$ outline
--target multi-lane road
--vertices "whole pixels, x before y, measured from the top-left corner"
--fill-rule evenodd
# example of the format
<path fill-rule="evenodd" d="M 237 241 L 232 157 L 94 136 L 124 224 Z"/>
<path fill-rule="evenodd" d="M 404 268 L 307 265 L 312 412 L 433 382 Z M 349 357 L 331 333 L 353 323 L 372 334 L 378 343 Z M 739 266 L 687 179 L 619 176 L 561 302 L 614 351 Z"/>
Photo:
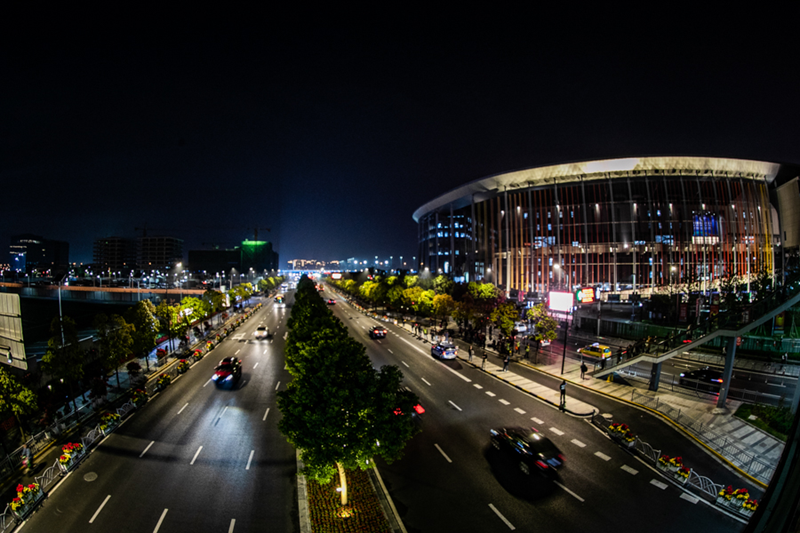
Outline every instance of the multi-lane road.
<path fill-rule="evenodd" d="M 366 347 L 376 369 L 385 364 L 397 365 L 425 408 L 423 431 L 409 442 L 404 457 L 392 464 L 378 463 L 381 474 L 408 532 L 529 531 L 739 531 L 744 525 L 663 480 L 653 469 L 613 443 L 584 419 L 571 417 L 460 360 L 441 362 L 430 356 L 429 346 L 395 325 L 385 324 L 390 333 L 385 340 L 371 340 L 367 330 L 377 323 L 340 300 L 331 309 Z M 295 452 L 277 429 L 276 393 L 292 378 L 285 369 L 284 340 L 289 309 L 267 301 L 263 309 L 108 437 L 50 495 L 23 527 L 23 531 L 184 532 L 299 531 Z M 507 425 L 535 426 L 549 436 L 564 452 L 567 463 L 556 482 L 524 477 L 514 463 L 497 456 L 489 447 L 489 428 Z M 697 445 L 661 422 L 640 411 L 586 391 L 573 390 L 569 393 L 631 425 L 649 442 L 695 466 L 716 481 L 742 485 L 735 475 L 708 457 Z M 244 377 L 233 390 L 218 390 L 210 379 L 217 361 L 230 355 L 243 359 Z M 513 370 L 556 390 L 557 380 L 521 367 Z M 269 326 L 273 339 L 256 342 L 253 333 L 259 325 Z"/>
<path fill-rule="evenodd" d="M 384 324 L 390 332 L 386 339 L 369 339 L 368 331 L 376 322 L 339 300 L 335 311 L 359 341 L 363 342 L 376 368 L 388 363 L 399 366 L 405 375 L 405 382 L 420 398 L 425 410 L 422 432 L 411 440 L 402 459 L 390 465 L 378 461 L 379 469 L 408 531 L 665 531 L 737 531 L 744 525 L 666 481 L 649 466 L 616 445 L 587 421 L 561 413 L 549 405 L 459 360 L 440 362 L 431 356 L 429 346 L 396 326 Z M 510 425 L 536 427 L 550 437 L 566 455 L 566 465 L 555 483 L 521 474 L 516 463 L 497 456 L 489 446 L 489 428 Z M 635 409 L 583 391 L 571 391 L 581 399 L 629 424 L 654 444 L 661 444 L 670 455 L 682 455 L 686 463 L 701 469 L 705 475 L 738 485 L 737 477 L 707 456 L 699 447 L 664 424 Z M 558 381 L 522 368 L 514 368 L 518 372 L 557 389 Z"/>
<path fill-rule="evenodd" d="M 291 377 L 285 369 L 284 338 L 289 309 L 265 300 L 265 306 L 189 371 L 182 375 L 101 443 L 86 460 L 61 483 L 23 527 L 22 531 L 39 532 L 207 532 L 298 531 L 295 451 L 276 428 L 280 416 L 276 404 L 276 394 Z M 218 389 L 210 379 L 219 360 L 230 355 L 243 359 L 243 378 L 233 390 Z M 274 334 L 271 340 L 255 341 L 253 333 L 259 325 L 266 325 Z"/>

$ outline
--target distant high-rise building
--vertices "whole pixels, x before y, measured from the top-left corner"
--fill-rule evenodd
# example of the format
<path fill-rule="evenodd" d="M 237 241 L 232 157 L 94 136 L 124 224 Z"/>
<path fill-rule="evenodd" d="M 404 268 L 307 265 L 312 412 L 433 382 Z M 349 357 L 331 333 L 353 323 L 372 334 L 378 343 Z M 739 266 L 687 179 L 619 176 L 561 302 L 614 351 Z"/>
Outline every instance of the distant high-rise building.
<path fill-rule="evenodd" d="M 41 236 L 30 234 L 22 234 L 11 237 L 9 250 L 11 270 L 22 272 L 31 272 L 35 270 L 41 271 L 54 269 L 69 268 L 69 246 L 68 242 L 48 239 Z"/>
<path fill-rule="evenodd" d="M 183 240 L 174 237 L 166 236 L 144 236 L 137 239 L 136 261 L 139 268 L 143 270 L 164 269 L 177 263 L 183 261 Z"/>
<path fill-rule="evenodd" d="M 129 238 L 112 236 L 94 240 L 93 250 L 93 261 L 97 268 L 105 271 L 109 270 L 122 272 L 129 271 L 136 268 L 136 240 Z"/>

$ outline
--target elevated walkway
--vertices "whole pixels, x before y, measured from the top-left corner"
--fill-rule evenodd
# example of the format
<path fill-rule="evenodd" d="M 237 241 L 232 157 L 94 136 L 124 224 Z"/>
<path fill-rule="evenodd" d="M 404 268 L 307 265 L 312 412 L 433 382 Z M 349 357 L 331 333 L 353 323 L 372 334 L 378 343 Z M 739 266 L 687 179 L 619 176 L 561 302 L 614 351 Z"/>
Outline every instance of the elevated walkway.
<path fill-rule="evenodd" d="M 800 303 L 800 276 L 795 275 L 791 281 L 787 280 L 784 289 L 771 292 L 762 300 L 746 307 L 729 312 L 726 316 L 719 315 L 711 317 L 698 327 L 690 328 L 678 335 L 651 340 L 645 348 L 645 352 L 633 354 L 629 353 L 618 354 L 606 360 L 604 366 L 590 373 L 592 377 L 601 378 L 637 363 L 651 363 L 657 365 L 689 350 L 697 348 L 719 337 L 724 337 L 734 339 L 751 331 L 779 314 Z"/>

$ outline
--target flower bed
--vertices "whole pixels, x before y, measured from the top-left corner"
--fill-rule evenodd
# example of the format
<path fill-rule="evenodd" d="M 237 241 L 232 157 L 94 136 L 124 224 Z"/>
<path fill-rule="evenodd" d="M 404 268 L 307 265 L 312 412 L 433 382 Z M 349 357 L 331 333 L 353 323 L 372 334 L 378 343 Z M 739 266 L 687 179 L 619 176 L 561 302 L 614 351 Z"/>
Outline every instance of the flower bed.
<path fill-rule="evenodd" d="M 162 373 L 159 377 L 156 384 L 158 390 L 162 390 L 166 388 L 171 382 L 171 378 L 168 374 L 164 373 Z"/>
<path fill-rule="evenodd" d="M 184 373 L 189 370 L 190 366 L 189 362 L 185 359 L 181 359 L 178 364 L 177 367 L 177 371 L 180 373 Z"/>
<path fill-rule="evenodd" d="M 79 462 L 85 451 L 83 445 L 80 443 L 68 443 L 62 447 L 62 455 L 58 458 L 60 468 L 66 473 L 75 466 Z"/>
<path fill-rule="evenodd" d="M 17 497 L 12 500 L 10 506 L 13 513 L 16 517 L 22 520 L 38 505 L 44 495 L 38 483 L 35 482 L 26 486 L 19 483 L 16 489 Z"/>
<path fill-rule="evenodd" d="M 718 493 L 716 500 L 717 504 L 740 513 L 744 515 L 749 516 L 758 508 L 758 501 L 750 498 L 748 489 L 742 488 L 735 490 L 729 485 Z"/>
<path fill-rule="evenodd" d="M 340 493 L 335 490 L 339 485 L 339 477 L 337 473 L 329 484 L 322 485 L 312 480 L 307 481 L 309 513 L 313 533 L 348 533 L 352 532 L 391 533 L 391 529 L 384 515 L 379 501 L 366 472 L 356 469 L 347 471 L 348 504 L 345 508 L 341 506 Z"/>
<path fill-rule="evenodd" d="M 630 447 L 634 446 L 636 437 L 626 424 L 618 423 L 612 423 L 607 429 L 610 436 L 625 446 Z"/>
<path fill-rule="evenodd" d="M 104 435 L 107 435 L 115 429 L 120 422 L 121 418 L 119 414 L 107 412 L 101 416 L 100 424 L 99 428 Z"/>
<path fill-rule="evenodd" d="M 138 407 L 144 405 L 148 400 L 148 395 L 146 391 L 141 389 L 135 389 L 131 394 L 131 401 Z"/>

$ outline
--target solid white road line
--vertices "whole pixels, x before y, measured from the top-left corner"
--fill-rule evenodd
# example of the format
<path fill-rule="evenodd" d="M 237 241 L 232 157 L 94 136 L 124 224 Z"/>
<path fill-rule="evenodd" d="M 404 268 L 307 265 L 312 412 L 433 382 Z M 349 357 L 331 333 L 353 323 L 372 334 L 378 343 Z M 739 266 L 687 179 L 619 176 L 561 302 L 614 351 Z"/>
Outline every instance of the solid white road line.
<path fill-rule="evenodd" d="M 267 409 L 262 419 L 262 421 L 265 421 L 268 415 L 270 408 L 267 408 Z"/>
<path fill-rule="evenodd" d="M 426 380 L 424 379 L 426 378 L 421 378 L 421 380 L 429 386 L 432 386 L 431 383 L 430 383 Z"/>
<path fill-rule="evenodd" d="M 233 533 L 235 525 L 236 520 L 234 519 L 232 519 L 229 528 L 228 533 Z"/>
<path fill-rule="evenodd" d="M 526 411 L 525 411 L 520 408 L 514 408 L 514 410 L 520 414 L 526 414 Z"/>
<path fill-rule="evenodd" d="M 177 414 L 181 414 L 186 407 L 188 406 L 188 401 L 178 412 Z"/>
<path fill-rule="evenodd" d="M 193 465 L 195 462 L 199 454 L 203 447 L 204 446 L 200 446 L 196 452 L 193 458 L 190 463 L 190 465 Z"/>
<path fill-rule="evenodd" d="M 491 397 L 495 397 L 496 395 L 496 394 L 490 391 L 487 391 L 484 393 Z"/>
<path fill-rule="evenodd" d="M 183 374 L 178 375 L 173 381 L 172 379 L 172 383 L 178 382 L 176 381 L 181 378 L 182 376 L 183 378 Z"/>
<path fill-rule="evenodd" d="M 447 461 L 448 463 L 452 463 L 452 461 L 448 456 L 441 448 L 437 443 L 434 444 L 437 449 L 443 456 Z"/>
<path fill-rule="evenodd" d="M 564 432 L 554 427 L 552 427 L 548 430 L 555 434 L 560 436 L 564 435 Z"/>
<path fill-rule="evenodd" d="M 410 368 L 408 364 L 404 361 L 401 361 L 402 364 L 408 368 Z"/>
<path fill-rule="evenodd" d="M 580 502 L 584 502 L 585 500 L 574 492 L 569 489 L 557 481 L 554 481 L 555 484 L 580 501 Z"/>
<path fill-rule="evenodd" d="M 543 424 L 544 422 L 544 421 L 536 417 L 532 417 L 531 420 L 538 424 Z"/>
<path fill-rule="evenodd" d="M 474 387 L 480 390 L 480 389 L 484 388 L 479 384 L 476 383 L 472 385 L 474 386 Z"/>
<path fill-rule="evenodd" d="M 212 380 L 210 377 L 209 380 L 202 386 L 204 387 L 208 385 L 208 384 L 212 382 Z"/>
<path fill-rule="evenodd" d="M 515 530 L 515 528 L 497 509 L 494 505 L 490 503 L 489 506 L 492 511 L 508 526 L 510 530 Z"/>
<path fill-rule="evenodd" d="M 253 368 L 254 370 L 258 365 L 260 363 L 256 362 Z"/>
<path fill-rule="evenodd" d="M 455 408 L 459 411 L 462 411 L 462 409 L 453 402 L 449 400 L 448 399 L 448 403 L 449 403 Z"/>
<path fill-rule="evenodd" d="M 158 532 L 163 521 L 169 509 L 165 508 L 153 532 L 153 533 L 157 533 Z"/>
<path fill-rule="evenodd" d="M 247 463 L 246 467 L 246 471 L 250 469 L 251 462 L 254 454 L 254 450 L 251 450 Z"/>
<path fill-rule="evenodd" d="M 668 485 L 658 480 L 654 479 L 652 479 L 649 483 L 663 490 L 667 488 Z"/>
<path fill-rule="evenodd" d="M 279 387 L 281 382 L 279 380 L 276 385 L 275 390 L 277 391 Z"/>
<path fill-rule="evenodd" d="M 586 444 L 576 439 L 571 440 L 571 442 L 577 446 L 582 448 L 586 446 Z"/>
<path fill-rule="evenodd" d="M 101 511 L 109 499 L 110 499 L 111 495 L 107 495 L 103 502 L 95 512 L 91 518 L 89 522 L 90 524 L 94 522 L 94 521 Z"/>
<path fill-rule="evenodd" d="M 626 465 L 624 465 L 620 467 L 622 470 L 627 472 L 631 474 L 631 475 L 635 475 L 638 474 L 638 471 Z"/>
<path fill-rule="evenodd" d="M 611 457 L 599 451 L 594 453 L 594 455 L 600 458 L 605 461 L 609 461 Z"/>
<path fill-rule="evenodd" d="M 139 456 L 140 458 L 144 456 L 145 454 L 150 448 L 154 443 L 154 441 L 151 441 Z"/>
<path fill-rule="evenodd" d="M 508 405 L 511 403 L 504 399 L 499 399 L 498 401 L 504 405 Z"/>

